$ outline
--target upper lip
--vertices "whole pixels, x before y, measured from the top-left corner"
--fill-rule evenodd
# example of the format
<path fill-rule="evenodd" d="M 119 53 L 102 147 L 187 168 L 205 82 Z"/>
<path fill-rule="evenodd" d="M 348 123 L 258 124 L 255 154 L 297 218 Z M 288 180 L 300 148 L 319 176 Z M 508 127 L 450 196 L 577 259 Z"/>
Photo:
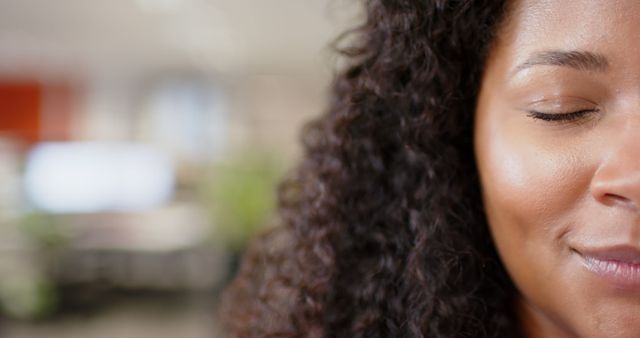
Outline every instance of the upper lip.
<path fill-rule="evenodd" d="M 605 261 L 620 262 L 630 264 L 640 264 L 640 248 L 628 245 L 613 245 L 615 246 L 600 247 L 576 249 L 579 254 L 585 257 Z"/>

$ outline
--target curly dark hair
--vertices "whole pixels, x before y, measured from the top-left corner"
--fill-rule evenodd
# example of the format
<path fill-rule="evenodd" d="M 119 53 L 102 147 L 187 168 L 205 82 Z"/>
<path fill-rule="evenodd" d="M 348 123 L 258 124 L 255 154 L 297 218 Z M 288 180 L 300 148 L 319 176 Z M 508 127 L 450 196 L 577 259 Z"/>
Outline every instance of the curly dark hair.
<path fill-rule="evenodd" d="M 498 257 L 490 235 L 483 207 L 473 148 L 473 119 L 483 66 L 498 26 L 504 21 L 506 3 L 494 0 L 365 0 L 366 21 L 348 34 L 349 46 L 338 50 L 349 62 L 337 76 L 329 109 L 323 116 L 307 125 L 303 135 L 305 154 L 301 164 L 279 188 L 279 212 L 284 226 L 263 235 L 246 254 L 238 276 L 225 294 L 223 310 L 232 336 L 243 337 L 510 337 L 519 335 L 513 308 L 515 289 Z"/>

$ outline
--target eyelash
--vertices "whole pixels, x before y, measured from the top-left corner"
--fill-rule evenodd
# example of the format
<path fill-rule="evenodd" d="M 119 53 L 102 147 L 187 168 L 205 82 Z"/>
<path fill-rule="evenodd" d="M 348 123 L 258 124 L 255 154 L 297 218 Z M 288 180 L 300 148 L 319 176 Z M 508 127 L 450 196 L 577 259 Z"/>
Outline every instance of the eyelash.
<path fill-rule="evenodd" d="M 582 110 L 564 113 L 547 113 L 538 111 L 530 110 L 527 115 L 532 118 L 542 120 L 549 122 L 570 122 L 578 120 L 594 113 L 598 113 L 598 109 L 586 109 Z"/>

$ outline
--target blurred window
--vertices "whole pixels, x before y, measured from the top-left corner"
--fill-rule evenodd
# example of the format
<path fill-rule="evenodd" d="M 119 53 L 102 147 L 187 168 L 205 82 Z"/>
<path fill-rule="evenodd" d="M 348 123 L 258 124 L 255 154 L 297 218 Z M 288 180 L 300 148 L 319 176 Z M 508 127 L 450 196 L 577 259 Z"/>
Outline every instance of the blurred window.
<path fill-rule="evenodd" d="M 44 143 L 35 147 L 28 156 L 25 178 L 25 188 L 27 196 L 37 209 L 55 213 L 94 212 L 109 211 L 128 211 L 153 208 L 168 202 L 173 197 L 174 185 L 174 172 L 170 161 L 165 155 L 151 147 L 137 144 L 77 143 Z"/>

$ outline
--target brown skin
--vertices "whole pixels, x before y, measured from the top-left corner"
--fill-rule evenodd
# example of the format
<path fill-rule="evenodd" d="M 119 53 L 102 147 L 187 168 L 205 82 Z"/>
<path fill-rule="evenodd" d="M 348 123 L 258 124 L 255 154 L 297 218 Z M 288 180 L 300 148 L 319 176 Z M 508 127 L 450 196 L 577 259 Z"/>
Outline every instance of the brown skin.
<path fill-rule="evenodd" d="M 475 149 L 488 219 L 493 237 L 503 262 L 521 293 L 517 306 L 526 337 L 640 337 L 640 288 L 618 288 L 586 269 L 579 253 L 587 248 L 621 244 L 640 248 L 640 0 L 599 1 L 573 0 L 551 1 L 522 0 L 513 3 L 507 20 L 499 30 L 488 60 L 477 105 L 475 129 Z M 584 110 L 590 111 L 572 120 L 548 121 L 529 115 L 530 110 L 558 114 Z M 545 51 L 576 51 L 592 53 L 578 61 L 563 54 L 539 53 Z"/>

